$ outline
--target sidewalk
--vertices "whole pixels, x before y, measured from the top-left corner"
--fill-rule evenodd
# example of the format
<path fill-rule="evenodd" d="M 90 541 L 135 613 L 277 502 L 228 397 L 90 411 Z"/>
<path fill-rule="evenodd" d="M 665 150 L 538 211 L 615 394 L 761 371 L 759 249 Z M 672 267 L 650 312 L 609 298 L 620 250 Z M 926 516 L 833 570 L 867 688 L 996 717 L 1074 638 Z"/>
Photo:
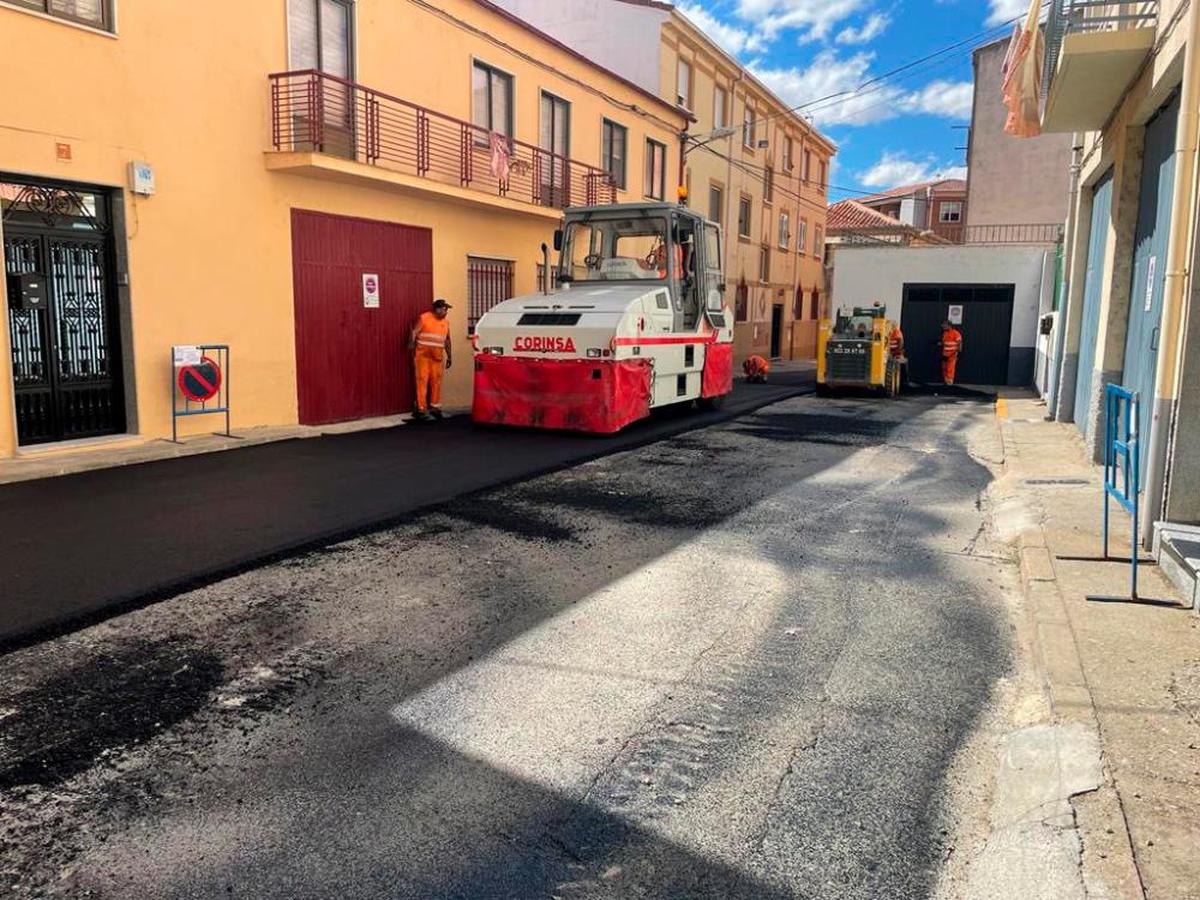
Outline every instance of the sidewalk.
<path fill-rule="evenodd" d="M 1088 594 L 1128 595 L 1129 564 L 1100 561 L 1102 492 L 1099 470 L 1086 462 L 1078 432 L 1070 425 L 1045 421 L 1045 405 L 1025 394 L 1001 399 L 996 406 L 1005 449 L 1005 473 L 995 488 L 997 526 L 1010 529 L 1017 541 L 1033 657 L 1042 677 L 1054 724 L 1085 729 L 1099 736 L 1103 767 L 1101 788 L 1072 796 L 1071 805 L 1082 846 L 1082 878 L 1087 897 L 1181 900 L 1200 897 L 1200 622 L 1155 565 L 1139 566 L 1139 603 L 1087 601 Z M 1129 518 L 1113 503 L 1110 553 L 1128 560 Z"/>

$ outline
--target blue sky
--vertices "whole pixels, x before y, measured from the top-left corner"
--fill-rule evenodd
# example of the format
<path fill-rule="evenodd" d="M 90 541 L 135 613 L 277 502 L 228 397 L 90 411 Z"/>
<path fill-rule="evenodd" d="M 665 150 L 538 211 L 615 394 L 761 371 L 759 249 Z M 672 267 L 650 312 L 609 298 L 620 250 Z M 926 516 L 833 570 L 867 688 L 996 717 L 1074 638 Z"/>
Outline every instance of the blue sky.
<path fill-rule="evenodd" d="M 969 122 L 972 96 L 971 47 L 1011 32 L 1003 23 L 1026 13 L 1030 0 L 675 0 L 680 10 L 746 65 L 790 105 L 808 104 L 834 93 L 842 96 L 800 110 L 840 145 L 832 176 L 831 202 L 859 192 L 865 193 L 936 176 L 961 177 L 965 171 L 965 152 L 954 149 L 966 145 L 965 125 Z M 863 82 L 986 31 L 974 41 L 856 92 Z"/>

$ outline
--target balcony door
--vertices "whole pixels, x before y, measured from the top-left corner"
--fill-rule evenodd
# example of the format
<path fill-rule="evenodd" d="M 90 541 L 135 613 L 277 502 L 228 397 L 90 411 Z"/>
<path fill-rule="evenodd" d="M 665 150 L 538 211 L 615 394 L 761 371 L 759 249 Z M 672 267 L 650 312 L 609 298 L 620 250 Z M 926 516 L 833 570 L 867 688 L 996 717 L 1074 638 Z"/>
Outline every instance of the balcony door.
<path fill-rule="evenodd" d="M 312 88 L 322 113 L 318 121 L 294 122 L 294 134 L 307 148 L 354 159 L 354 137 L 356 116 L 354 91 L 345 83 L 353 80 L 353 0 L 288 0 L 289 67 L 292 71 L 313 70 L 335 77 L 315 79 Z"/>
<path fill-rule="evenodd" d="M 548 206 L 564 207 L 570 204 L 569 187 L 570 105 L 567 101 L 546 92 L 541 93 L 539 147 L 547 153 L 541 154 L 539 170 L 541 203 Z"/>

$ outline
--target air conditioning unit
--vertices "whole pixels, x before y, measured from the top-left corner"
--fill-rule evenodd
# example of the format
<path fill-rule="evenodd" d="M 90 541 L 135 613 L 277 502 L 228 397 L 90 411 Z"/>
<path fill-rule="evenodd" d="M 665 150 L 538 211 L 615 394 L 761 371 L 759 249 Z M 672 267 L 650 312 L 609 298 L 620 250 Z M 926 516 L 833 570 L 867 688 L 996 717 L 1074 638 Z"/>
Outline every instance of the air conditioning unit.
<path fill-rule="evenodd" d="M 760 149 L 769 149 L 769 139 L 759 139 L 756 146 Z"/>

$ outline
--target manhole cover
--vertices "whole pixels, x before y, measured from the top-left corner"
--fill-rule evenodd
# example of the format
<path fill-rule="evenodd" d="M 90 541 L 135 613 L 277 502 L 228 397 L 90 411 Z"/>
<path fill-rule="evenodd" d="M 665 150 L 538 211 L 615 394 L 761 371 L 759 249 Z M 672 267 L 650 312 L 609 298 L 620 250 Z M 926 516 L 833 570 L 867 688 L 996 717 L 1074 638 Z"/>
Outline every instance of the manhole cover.
<path fill-rule="evenodd" d="M 1030 486 L 1048 485 L 1069 486 L 1082 486 L 1090 484 L 1090 480 L 1085 478 L 1073 477 L 1047 477 L 1043 478 L 1032 478 L 1024 480 L 1024 484 Z"/>

